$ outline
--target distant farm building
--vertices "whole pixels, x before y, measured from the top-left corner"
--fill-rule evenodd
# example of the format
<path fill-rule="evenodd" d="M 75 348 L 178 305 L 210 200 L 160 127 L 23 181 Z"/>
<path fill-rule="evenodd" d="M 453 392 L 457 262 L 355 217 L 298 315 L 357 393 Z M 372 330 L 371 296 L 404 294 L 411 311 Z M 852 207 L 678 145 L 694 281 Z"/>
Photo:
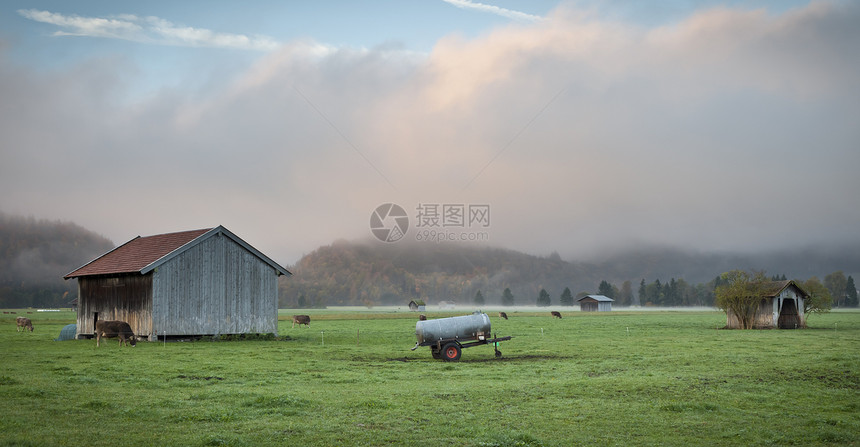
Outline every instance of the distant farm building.
<path fill-rule="evenodd" d="M 411 311 L 425 311 L 426 309 L 426 305 L 424 301 L 420 300 L 412 300 L 414 301 L 410 301 L 408 306 Z"/>
<path fill-rule="evenodd" d="M 76 278 L 78 282 L 77 338 L 92 337 L 97 320 L 120 320 L 128 322 L 136 335 L 154 340 L 158 336 L 182 336 L 257 333 L 277 333 L 278 292 L 277 278 L 290 272 L 222 226 L 214 228 L 180 232 L 135 238 L 66 275 L 64 279 Z"/>
<path fill-rule="evenodd" d="M 603 295 L 586 295 L 578 300 L 582 312 L 607 312 L 611 311 L 611 304 L 614 300 Z"/>
<path fill-rule="evenodd" d="M 801 288 L 798 284 L 791 280 L 769 282 L 766 286 L 763 293 L 759 300 L 759 304 L 754 319 L 753 328 L 776 328 L 791 329 L 805 326 L 804 301 L 809 298 L 809 294 Z M 730 308 L 727 312 L 727 328 L 741 328 L 740 320 Z"/>

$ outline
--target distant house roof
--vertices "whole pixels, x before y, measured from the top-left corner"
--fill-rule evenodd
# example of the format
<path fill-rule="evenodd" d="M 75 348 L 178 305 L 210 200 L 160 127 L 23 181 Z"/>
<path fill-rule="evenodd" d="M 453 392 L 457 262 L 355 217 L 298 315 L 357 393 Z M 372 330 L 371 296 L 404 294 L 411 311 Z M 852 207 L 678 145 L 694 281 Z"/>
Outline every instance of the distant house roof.
<path fill-rule="evenodd" d="M 426 305 L 424 301 L 422 300 L 413 300 L 409 303 L 410 305 L 414 304 L 420 306 L 424 306 Z"/>
<path fill-rule="evenodd" d="M 128 273 L 146 274 L 184 251 L 217 234 L 221 234 L 229 238 L 268 264 L 277 271 L 277 275 L 292 274 L 287 270 L 245 242 L 240 238 L 222 226 L 214 228 L 177 232 L 144 237 L 139 236 L 112 250 L 64 276 L 64 280 L 84 276 L 108 275 Z"/>
<path fill-rule="evenodd" d="M 599 302 L 613 302 L 614 300 L 610 298 L 603 295 L 586 295 L 578 300 L 578 301 L 582 301 L 586 299 L 593 299 Z"/>

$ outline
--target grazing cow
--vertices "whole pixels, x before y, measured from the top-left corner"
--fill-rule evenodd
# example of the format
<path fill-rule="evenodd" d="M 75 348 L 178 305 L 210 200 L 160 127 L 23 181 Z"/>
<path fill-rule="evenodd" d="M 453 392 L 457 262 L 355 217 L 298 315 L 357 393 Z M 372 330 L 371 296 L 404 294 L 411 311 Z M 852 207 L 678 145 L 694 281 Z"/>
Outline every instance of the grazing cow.
<path fill-rule="evenodd" d="M 34 329 L 31 320 L 28 318 L 20 316 L 16 318 L 16 332 L 25 331 L 28 329 L 32 332 Z"/>
<path fill-rule="evenodd" d="M 506 320 L 508 319 L 506 312 L 499 312 L 499 317 L 500 317 Z"/>
<path fill-rule="evenodd" d="M 427 320 L 426 316 L 424 314 L 420 314 L 419 316 L 419 320 L 423 321 Z"/>
<path fill-rule="evenodd" d="M 560 313 L 561 312 L 555 311 L 551 311 L 551 315 L 554 317 L 561 319 L 562 317 Z"/>
<path fill-rule="evenodd" d="M 308 327 L 309 327 L 310 319 L 311 318 L 307 315 L 293 315 L 292 318 L 292 322 L 293 322 L 292 326 L 294 329 L 295 325 L 295 324 L 299 324 L 301 328 L 302 323 Z"/>
<path fill-rule="evenodd" d="M 128 345 L 129 343 L 133 348 L 136 344 L 136 338 L 129 324 L 123 321 L 109 320 L 101 320 L 96 322 L 96 334 L 97 348 L 100 344 L 101 337 L 110 338 L 118 337 L 119 341 L 119 345 L 122 346 L 124 342 Z"/>

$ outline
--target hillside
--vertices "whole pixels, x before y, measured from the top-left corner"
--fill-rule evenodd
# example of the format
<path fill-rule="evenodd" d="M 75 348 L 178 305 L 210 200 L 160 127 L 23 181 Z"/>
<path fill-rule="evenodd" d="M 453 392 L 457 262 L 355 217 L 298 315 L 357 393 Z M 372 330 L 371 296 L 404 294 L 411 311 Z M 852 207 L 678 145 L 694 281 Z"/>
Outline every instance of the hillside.
<path fill-rule="evenodd" d="M 504 288 L 511 288 L 516 304 L 533 305 L 541 288 L 547 289 L 555 305 L 566 286 L 573 294 L 597 292 L 599 284 L 604 280 L 619 289 L 628 280 L 635 296 L 642 279 L 649 283 L 658 280 L 667 284 L 674 279 L 681 280 L 694 296 L 688 302 L 708 305 L 712 300 L 713 279 L 723 272 L 735 269 L 753 269 L 804 280 L 812 276 L 822 277 L 839 269 L 847 275 L 860 273 L 860 250 L 841 250 L 833 253 L 822 250 L 795 250 L 753 255 L 702 253 L 662 247 L 641 248 L 613 254 L 590 262 L 568 262 L 556 255 L 541 257 L 504 249 L 463 244 L 386 244 L 339 241 L 306 254 L 291 270 L 295 275 L 280 281 L 280 306 L 287 307 L 338 305 L 401 305 L 413 299 L 420 299 L 434 305 L 444 300 L 470 304 L 479 289 L 488 304 L 499 304 Z"/>
<path fill-rule="evenodd" d="M 113 248 L 111 241 L 73 223 L 12 216 L 0 212 L 0 308 L 29 307 L 67 307 L 69 301 L 76 296 L 75 282 L 63 281 L 62 276 L 95 257 Z"/>
<path fill-rule="evenodd" d="M 387 305 L 402 304 L 412 299 L 420 299 L 434 303 L 441 301 L 470 302 L 479 289 L 488 303 L 498 302 L 505 288 L 510 288 L 518 304 L 531 304 L 540 289 L 545 288 L 557 297 L 566 286 L 576 291 L 594 287 L 595 274 L 583 265 L 566 262 L 555 256 L 544 258 L 499 248 L 445 244 L 382 244 L 339 241 L 329 246 L 324 246 L 305 256 L 292 268 L 294 275 L 281 282 L 281 305 L 298 305 L 298 300 L 304 295 L 307 305 L 361 305 L 370 303 Z"/>
<path fill-rule="evenodd" d="M 663 247 L 642 247 L 582 261 L 565 261 L 559 255 L 536 256 L 508 249 L 466 244 L 348 242 L 341 240 L 310 252 L 290 268 L 295 275 L 279 279 L 279 301 L 281 307 L 302 307 L 334 305 L 402 305 L 415 298 L 434 305 L 442 301 L 453 301 L 461 304 L 472 303 L 477 291 L 481 292 L 487 304 L 499 304 L 504 288 L 511 288 L 515 304 L 532 305 L 542 288 L 548 290 L 553 304 L 557 304 L 564 289 L 569 287 L 573 295 L 597 292 L 602 280 L 621 290 L 626 281 L 635 298 L 642 280 L 649 284 L 657 280 L 667 285 L 676 280 L 687 290 L 681 303 L 706 304 L 712 301 L 712 280 L 721 273 L 733 269 L 765 270 L 769 274 L 804 280 L 812 276 L 822 279 L 829 273 L 841 271 L 856 278 L 860 273 L 860 247 L 801 249 L 758 254 L 706 253 Z M 0 213 L 0 307 L 65 307 L 76 295 L 75 282 L 62 280 L 61 276 L 114 247 L 111 241 L 73 223 L 12 216 Z M 631 304 L 621 299 L 619 305 Z"/>

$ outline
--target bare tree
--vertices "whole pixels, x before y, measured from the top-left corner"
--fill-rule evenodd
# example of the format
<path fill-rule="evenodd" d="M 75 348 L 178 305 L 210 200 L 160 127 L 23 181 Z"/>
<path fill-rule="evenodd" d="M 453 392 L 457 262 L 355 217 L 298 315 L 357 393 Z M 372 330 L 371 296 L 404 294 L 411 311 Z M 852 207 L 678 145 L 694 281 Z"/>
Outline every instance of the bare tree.
<path fill-rule="evenodd" d="M 764 272 L 756 272 L 752 273 L 739 270 L 735 270 L 721 274 L 722 284 L 715 290 L 716 300 L 715 305 L 725 311 L 728 316 L 734 315 L 737 319 L 741 329 L 752 329 L 755 323 L 755 319 L 765 287 L 769 280 L 765 277 Z"/>

